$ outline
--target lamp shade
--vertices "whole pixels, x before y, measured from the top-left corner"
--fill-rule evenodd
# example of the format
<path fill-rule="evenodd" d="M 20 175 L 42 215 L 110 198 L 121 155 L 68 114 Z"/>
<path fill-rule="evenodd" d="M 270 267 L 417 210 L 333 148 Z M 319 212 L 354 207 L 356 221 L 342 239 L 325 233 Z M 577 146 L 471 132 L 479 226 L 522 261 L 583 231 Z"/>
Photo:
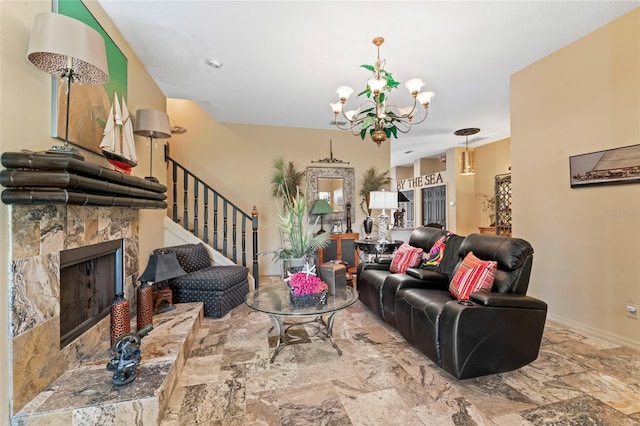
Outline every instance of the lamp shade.
<path fill-rule="evenodd" d="M 104 39 L 96 30 L 77 20 L 64 15 L 50 12 L 44 12 L 36 15 L 29 43 L 27 57 L 30 62 L 40 69 L 50 74 L 61 76 L 69 69 L 73 69 L 73 80 L 81 83 L 96 84 L 105 84 L 109 79 L 107 60 Z"/>
<path fill-rule="evenodd" d="M 370 191 L 370 196 L 369 209 L 398 209 L 398 193 L 394 191 Z"/>
<path fill-rule="evenodd" d="M 134 133 L 137 135 L 159 139 L 171 138 L 171 134 L 169 116 L 164 112 L 151 109 L 139 109 L 136 113 L 136 119 L 134 129 Z"/>
<path fill-rule="evenodd" d="M 417 94 L 425 83 L 419 78 L 414 78 L 409 80 L 405 83 L 405 87 L 409 90 L 409 92 L 413 94 Z"/>
<path fill-rule="evenodd" d="M 460 161 L 460 175 L 471 175 L 475 174 L 476 169 L 475 152 L 466 150 L 461 152 Z"/>
<path fill-rule="evenodd" d="M 319 200 L 316 200 L 312 208 L 311 213 L 314 214 L 326 214 L 333 213 L 333 210 L 327 200 L 321 199 L 317 199 Z"/>
<path fill-rule="evenodd" d="M 138 279 L 139 281 L 154 282 L 154 283 L 164 281 L 186 275 L 186 273 L 179 264 L 175 252 L 169 252 L 167 253 L 150 255 L 147 266 L 142 274 Z"/>

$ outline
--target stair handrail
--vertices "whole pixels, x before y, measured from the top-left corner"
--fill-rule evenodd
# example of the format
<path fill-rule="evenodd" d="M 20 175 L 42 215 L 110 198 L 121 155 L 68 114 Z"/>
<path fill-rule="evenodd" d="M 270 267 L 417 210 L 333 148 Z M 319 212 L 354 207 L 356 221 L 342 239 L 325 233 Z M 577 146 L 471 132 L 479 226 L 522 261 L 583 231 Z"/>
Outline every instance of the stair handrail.
<path fill-rule="evenodd" d="M 247 222 L 251 222 L 252 232 L 252 273 L 254 280 L 254 287 L 258 289 L 259 279 L 258 256 L 258 220 L 259 214 L 257 208 L 254 204 L 251 213 L 247 213 L 185 167 L 169 155 L 168 148 L 165 144 L 165 162 L 170 163 L 172 171 L 171 176 L 172 198 L 171 219 L 176 223 L 181 223 L 182 227 L 192 233 L 214 249 L 220 252 L 235 263 L 247 267 L 246 250 L 246 234 Z M 183 218 L 179 219 L 178 208 L 178 169 L 182 170 L 183 194 Z M 218 199 L 222 199 L 222 213 L 223 221 L 222 228 L 223 238 L 222 245 L 218 244 Z M 213 242 L 209 240 L 209 193 L 213 194 Z M 203 187 L 204 222 L 202 226 L 202 237 L 200 237 L 199 212 L 200 183 Z M 189 231 L 189 202 L 190 198 L 189 185 L 190 177 L 194 184 L 191 194 L 193 205 L 193 229 Z M 237 248 L 238 233 L 237 228 L 237 218 L 240 214 L 241 226 L 241 263 L 238 263 Z M 232 228 L 231 233 L 231 258 L 228 254 L 228 213 L 231 209 Z"/>

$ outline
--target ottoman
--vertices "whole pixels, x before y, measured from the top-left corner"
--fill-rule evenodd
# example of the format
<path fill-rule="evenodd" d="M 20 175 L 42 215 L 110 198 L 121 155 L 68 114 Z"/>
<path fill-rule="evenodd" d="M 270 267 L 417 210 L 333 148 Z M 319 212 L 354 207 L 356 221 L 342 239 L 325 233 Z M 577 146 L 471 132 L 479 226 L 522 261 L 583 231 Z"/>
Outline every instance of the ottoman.
<path fill-rule="evenodd" d="M 243 303 L 249 291 L 248 282 L 248 269 L 242 266 L 234 265 L 213 265 L 206 247 L 202 243 L 198 244 L 187 244 L 154 250 L 155 254 L 170 252 L 175 252 L 180 266 L 185 270 L 186 274 L 170 281 L 169 285 L 173 293 L 173 303 L 204 302 L 204 316 L 209 317 L 219 318 L 225 315 L 233 308 Z"/>
<path fill-rule="evenodd" d="M 248 268 L 233 265 L 231 266 L 213 266 L 192 272 L 186 275 L 174 279 L 170 285 L 173 292 L 173 299 L 175 303 L 204 302 L 204 316 L 209 317 L 219 318 L 227 314 L 230 310 L 244 302 L 249 290 L 248 283 Z"/>

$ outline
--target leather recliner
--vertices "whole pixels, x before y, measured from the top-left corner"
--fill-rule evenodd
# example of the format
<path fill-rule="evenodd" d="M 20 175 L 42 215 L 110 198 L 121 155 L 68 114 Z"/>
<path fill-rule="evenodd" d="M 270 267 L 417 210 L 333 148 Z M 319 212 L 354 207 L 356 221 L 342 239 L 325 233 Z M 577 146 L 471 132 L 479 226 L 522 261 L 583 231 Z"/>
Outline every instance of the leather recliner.
<path fill-rule="evenodd" d="M 406 340 L 455 377 L 461 379 L 515 370 L 537 359 L 548 307 L 544 302 L 526 295 L 533 259 L 533 248 L 523 239 L 476 234 L 471 234 L 457 244 L 446 244 L 445 258 L 455 259 L 455 266 L 445 270 L 408 269 L 405 274 L 393 274 L 383 265 L 363 265 L 357 278 L 361 301 L 386 322 L 395 327 Z M 448 290 L 449 283 L 462 259 L 471 251 L 482 260 L 496 260 L 497 271 L 491 292 L 472 293 L 469 301 L 457 301 Z M 417 228 L 412 235 L 408 244 L 427 250 L 444 232 L 431 228 Z"/>

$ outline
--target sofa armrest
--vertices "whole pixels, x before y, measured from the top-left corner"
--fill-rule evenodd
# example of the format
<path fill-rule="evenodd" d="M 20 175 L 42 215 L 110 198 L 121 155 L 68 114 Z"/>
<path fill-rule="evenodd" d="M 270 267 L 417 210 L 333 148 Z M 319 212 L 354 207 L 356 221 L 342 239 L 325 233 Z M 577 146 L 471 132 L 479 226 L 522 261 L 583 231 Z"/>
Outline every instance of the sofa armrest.
<path fill-rule="evenodd" d="M 474 302 L 483 306 L 490 307 L 506 307 L 517 308 L 540 309 L 547 310 L 547 304 L 544 302 L 538 299 L 524 295 L 516 294 L 506 294 L 491 292 L 479 292 L 470 294 L 470 299 Z"/>
<path fill-rule="evenodd" d="M 358 275 L 365 270 L 381 270 L 388 271 L 389 269 L 390 264 L 384 264 L 369 262 L 362 262 L 358 265 L 358 269 L 357 273 Z"/>
<path fill-rule="evenodd" d="M 441 367 L 457 378 L 462 379 L 514 370 L 530 363 L 537 358 L 542 338 L 547 312 L 545 303 L 529 297 L 494 293 L 474 293 L 472 297 L 476 299 L 472 302 L 457 301 L 453 300 L 446 303 L 442 310 L 438 327 L 439 336 Z M 490 306 L 478 303 L 477 299 L 495 304 Z M 520 303 L 522 306 L 506 306 L 508 299 L 512 305 Z"/>
<path fill-rule="evenodd" d="M 424 281 L 431 281 L 439 283 L 448 282 L 450 278 L 439 272 L 432 270 L 417 268 L 408 268 L 405 272 L 406 274 Z"/>

